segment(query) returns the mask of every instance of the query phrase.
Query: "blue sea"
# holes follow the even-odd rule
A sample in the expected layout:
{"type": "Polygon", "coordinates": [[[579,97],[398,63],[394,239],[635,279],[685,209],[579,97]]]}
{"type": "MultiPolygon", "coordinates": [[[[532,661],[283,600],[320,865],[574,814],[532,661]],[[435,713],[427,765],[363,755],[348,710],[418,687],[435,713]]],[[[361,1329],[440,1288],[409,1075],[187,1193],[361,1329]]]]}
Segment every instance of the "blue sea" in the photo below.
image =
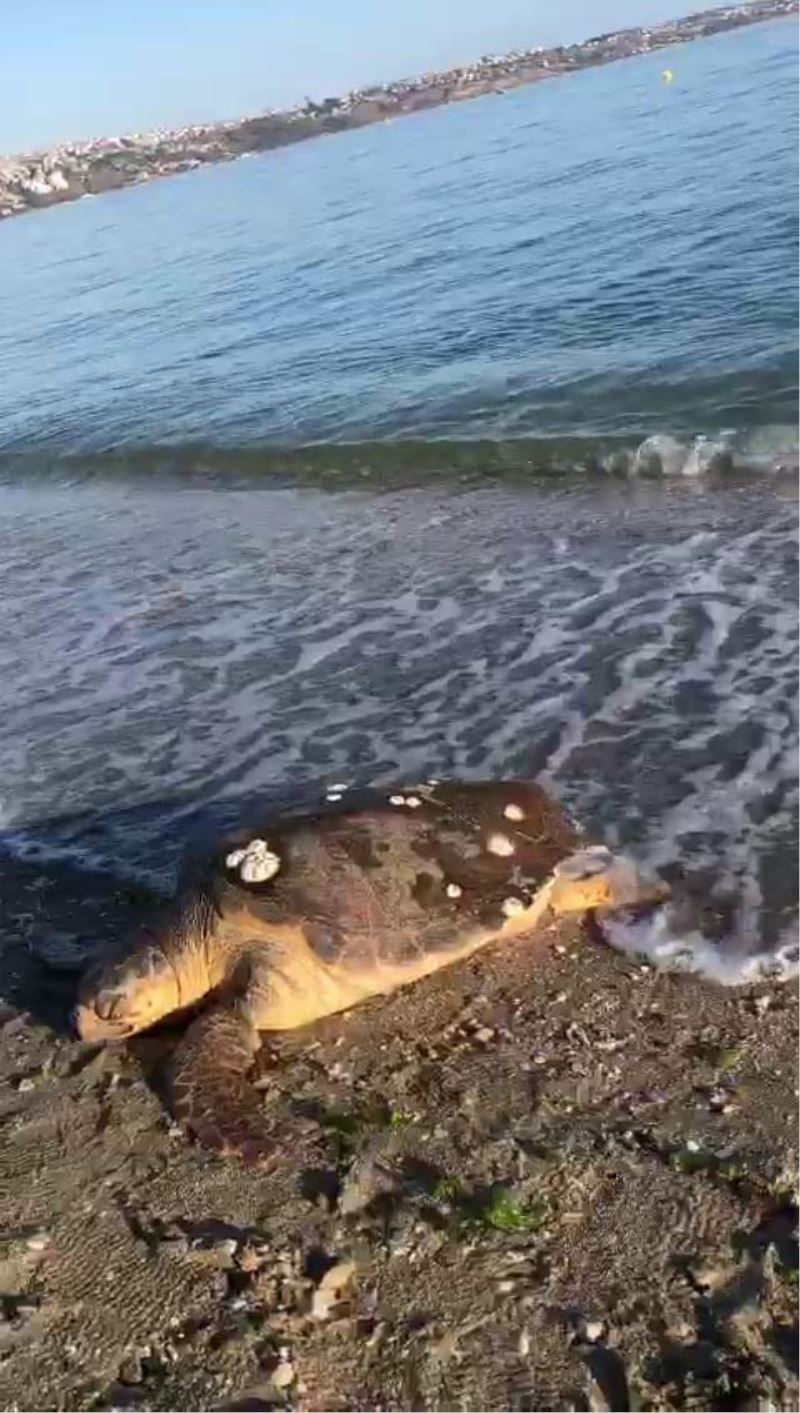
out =
{"type": "Polygon", "coordinates": [[[6,848],[166,880],[192,823],[237,810],[245,800],[312,799],[323,782],[437,774],[541,774],[597,837],[646,859],[691,892],[732,954],[785,944],[795,928],[797,799],[796,644],[797,301],[796,26],[784,20],[9,220],[0,225],[0,674],[0,842],[6,848]]]}

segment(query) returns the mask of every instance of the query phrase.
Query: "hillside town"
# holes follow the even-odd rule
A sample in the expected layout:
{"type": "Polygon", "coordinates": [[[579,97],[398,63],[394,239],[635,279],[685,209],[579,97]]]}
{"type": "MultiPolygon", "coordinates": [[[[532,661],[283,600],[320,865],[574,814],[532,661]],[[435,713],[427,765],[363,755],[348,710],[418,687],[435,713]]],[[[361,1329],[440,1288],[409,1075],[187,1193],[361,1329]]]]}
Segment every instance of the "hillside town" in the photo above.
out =
{"type": "Polygon", "coordinates": [[[95,196],[103,192],[186,171],[208,163],[228,161],[323,134],[361,126],[434,107],[493,93],[500,94],[519,86],[679,44],[746,25],[797,14],[800,0],[752,0],[651,26],[598,35],[576,44],[547,49],[515,50],[501,56],[485,56],[469,65],[357,90],[342,96],[307,101],[292,108],[229,121],[66,143],[51,150],[0,159],[0,219],[58,203],[95,196]]]}

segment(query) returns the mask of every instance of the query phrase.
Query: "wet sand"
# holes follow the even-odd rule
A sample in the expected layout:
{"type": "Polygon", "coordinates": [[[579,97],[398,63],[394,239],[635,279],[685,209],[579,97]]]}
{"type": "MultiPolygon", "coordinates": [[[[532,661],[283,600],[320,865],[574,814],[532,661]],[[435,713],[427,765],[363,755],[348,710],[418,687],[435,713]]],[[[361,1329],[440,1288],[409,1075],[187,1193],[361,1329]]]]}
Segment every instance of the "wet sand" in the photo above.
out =
{"type": "Polygon", "coordinates": [[[600,947],[578,929],[550,930],[534,941],[497,947],[403,993],[267,1044],[257,1075],[281,1141],[274,1171],[249,1171],[194,1148],[171,1123],[158,1096],[158,1071],[176,1033],[165,1031],[126,1048],[99,1050],[76,1043],[66,1028],[78,964],[140,909],[143,896],[103,878],[5,861],[0,875],[3,998],[0,1026],[0,1300],[0,1407],[23,1409],[256,1409],[788,1409],[797,1407],[796,1082],[797,997],[793,986],[729,990],[644,969],[600,947]]]}

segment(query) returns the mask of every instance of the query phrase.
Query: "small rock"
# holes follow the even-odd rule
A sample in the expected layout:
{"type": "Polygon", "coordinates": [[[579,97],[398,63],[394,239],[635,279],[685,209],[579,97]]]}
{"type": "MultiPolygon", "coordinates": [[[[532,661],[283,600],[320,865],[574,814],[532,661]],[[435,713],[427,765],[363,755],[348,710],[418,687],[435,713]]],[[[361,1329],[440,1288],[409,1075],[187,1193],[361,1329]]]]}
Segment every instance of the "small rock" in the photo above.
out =
{"type": "Polygon", "coordinates": [[[385,1321],[379,1320],[373,1327],[366,1340],[366,1347],[371,1348],[378,1344],[385,1334],[387,1326],[385,1321]]]}
{"type": "Polygon", "coordinates": [[[46,1250],[50,1244],[50,1236],[45,1232],[41,1232],[33,1235],[27,1239],[26,1244],[29,1251],[36,1252],[42,1252],[46,1250]]]}
{"type": "Polygon", "coordinates": [[[255,1248],[251,1246],[247,1246],[239,1252],[238,1261],[239,1268],[246,1274],[251,1274],[261,1269],[267,1260],[269,1255],[268,1248],[255,1248]]]}
{"type": "Polygon", "coordinates": [[[721,1290],[731,1278],[732,1270],[727,1266],[711,1261],[697,1263],[687,1268],[691,1280],[696,1287],[704,1292],[715,1292],[721,1290]]]}
{"type": "Polygon", "coordinates": [[[312,1318],[322,1321],[329,1318],[332,1310],[340,1301],[342,1292],[354,1275],[356,1265],[351,1261],[343,1261],[337,1263],[326,1271],[312,1295],[310,1311],[312,1318]]]}
{"type": "Polygon", "coordinates": [[[601,1319],[583,1319],[578,1322],[576,1329],[576,1335],[579,1341],[591,1344],[596,1344],[606,1339],[608,1332],[608,1327],[605,1321],[601,1319]]]}
{"type": "Polygon", "coordinates": [[[487,1045],[494,1037],[495,1033],[492,1028],[483,1026],[477,1029],[474,1033],[474,1039],[480,1044],[487,1045]]]}
{"type": "Polygon", "coordinates": [[[684,1319],[680,1319],[675,1324],[668,1332],[668,1337],[681,1343],[691,1343],[695,1336],[695,1328],[690,1322],[684,1319]]]}
{"type": "MultiPolygon", "coordinates": [[[[387,1174],[378,1168],[372,1155],[364,1154],[354,1162],[342,1183],[339,1195],[339,1210],[342,1215],[349,1216],[362,1211],[387,1184],[387,1174]]],[[[389,1186],[394,1186],[393,1180],[389,1176],[389,1186]]]]}
{"type": "Polygon", "coordinates": [[[460,1352],[458,1346],[458,1333],[454,1331],[448,1331],[430,1346],[429,1353],[431,1358],[438,1363],[446,1363],[453,1359],[460,1363],[460,1352]]]}
{"type": "Polygon", "coordinates": [[[771,997],[768,993],[754,997],[754,1007],[757,1014],[764,1014],[770,1008],[771,1002],[771,997]]]}
{"type": "Polygon", "coordinates": [[[738,1107],[733,1101],[732,1096],[729,1091],[720,1088],[711,1092],[708,1102],[710,1111],[724,1115],[728,1115],[736,1111],[738,1107]]]}
{"type": "Polygon", "coordinates": [[[294,1383],[296,1378],[296,1371],[291,1359],[290,1351],[284,1347],[279,1350],[279,1360],[271,1375],[271,1380],[276,1389],[286,1389],[294,1383]]]}
{"type": "Polygon", "coordinates": [[[527,1330],[523,1329],[519,1334],[518,1345],[518,1350],[520,1358],[527,1358],[530,1352],[531,1346],[531,1341],[530,1336],[527,1330]]]}
{"type": "Polygon", "coordinates": [[[144,1374],[141,1356],[137,1353],[132,1353],[123,1360],[119,1368],[118,1375],[119,1381],[124,1384],[134,1386],[142,1383],[144,1374]]]}
{"type": "Polygon", "coordinates": [[[29,1077],[24,1077],[19,1079],[16,1085],[17,1092],[23,1093],[32,1091],[35,1087],[35,1082],[33,1078],[29,1077]]]}
{"type": "Polygon", "coordinates": [[[215,1242],[213,1248],[214,1252],[224,1259],[229,1261],[233,1258],[237,1251],[239,1243],[235,1238],[223,1238],[215,1242]]]}
{"type": "Polygon", "coordinates": [[[595,1343],[599,1341],[605,1337],[606,1327],[604,1321],[589,1321],[585,1327],[585,1336],[588,1342],[595,1343]]]}

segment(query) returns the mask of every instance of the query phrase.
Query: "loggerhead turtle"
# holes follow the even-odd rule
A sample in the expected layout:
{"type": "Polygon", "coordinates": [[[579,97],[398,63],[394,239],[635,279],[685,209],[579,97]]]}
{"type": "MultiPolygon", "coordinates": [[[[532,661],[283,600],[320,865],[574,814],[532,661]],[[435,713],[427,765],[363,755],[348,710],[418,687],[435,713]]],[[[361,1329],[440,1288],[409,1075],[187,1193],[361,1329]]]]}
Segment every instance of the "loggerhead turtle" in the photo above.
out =
{"type": "Polygon", "coordinates": [[[599,907],[621,907],[666,896],[665,885],[642,878],[632,864],[601,847],[588,847],[561,807],[535,782],[511,780],[500,782],[432,782],[407,788],[346,794],[333,786],[317,812],[277,817],[226,838],[183,885],[152,933],[142,933],[125,959],[100,966],[83,980],[75,1015],[77,1030],[85,1041],[122,1040],[205,998],[214,999],[190,1024],[171,1060],[167,1085],[168,1102],[176,1118],[202,1143],[252,1162],[270,1156],[270,1135],[257,1090],[247,1081],[262,1031],[292,1029],[409,983],[467,956],[492,940],[528,933],[545,912],[582,912],[599,907]]]}

